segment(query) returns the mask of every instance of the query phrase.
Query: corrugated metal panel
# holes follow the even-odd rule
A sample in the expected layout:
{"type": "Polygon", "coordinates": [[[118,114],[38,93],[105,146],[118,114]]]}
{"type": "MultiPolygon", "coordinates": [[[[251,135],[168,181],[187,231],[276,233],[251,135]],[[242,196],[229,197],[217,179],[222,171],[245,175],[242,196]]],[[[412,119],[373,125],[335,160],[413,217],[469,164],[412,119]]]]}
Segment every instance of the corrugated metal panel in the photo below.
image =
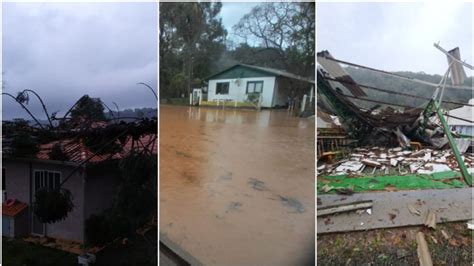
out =
{"type": "Polygon", "coordinates": [[[346,88],[352,95],[356,97],[360,97],[367,96],[366,94],[357,84],[343,68],[336,62],[324,58],[326,57],[333,58],[329,52],[325,51],[318,53],[317,61],[334,79],[339,80],[344,83],[344,85],[338,82],[330,82],[333,83],[337,83],[336,87],[342,87],[346,88]]]}

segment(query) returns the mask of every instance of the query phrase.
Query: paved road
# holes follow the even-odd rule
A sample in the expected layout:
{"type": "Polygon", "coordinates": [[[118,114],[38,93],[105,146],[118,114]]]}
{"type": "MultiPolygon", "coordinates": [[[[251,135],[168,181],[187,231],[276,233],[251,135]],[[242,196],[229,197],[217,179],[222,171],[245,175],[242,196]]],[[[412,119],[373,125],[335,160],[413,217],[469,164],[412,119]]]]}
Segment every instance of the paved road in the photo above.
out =
{"type": "Polygon", "coordinates": [[[383,192],[358,193],[351,196],[337,195],[319,195],[320,203],[317,208],[334,205],[344,204],[357,201],[366,200],[373,200],[372,214],[370,215],[366,212],[358,215],[355,211],[322,217],[318,217],[317,222],[317,233],[324,233],[366,230],[371,229],[397,227],[423,224],[425,218],[429,209],[436,211],[437,223],[444,221],[460,221],[472,219],[473,196],[474,188],[456,189],[419,190],[411,191],[383,192]],[[419,217],[410,213],[407,207],[409,203],[422,213],[419,217]]]}

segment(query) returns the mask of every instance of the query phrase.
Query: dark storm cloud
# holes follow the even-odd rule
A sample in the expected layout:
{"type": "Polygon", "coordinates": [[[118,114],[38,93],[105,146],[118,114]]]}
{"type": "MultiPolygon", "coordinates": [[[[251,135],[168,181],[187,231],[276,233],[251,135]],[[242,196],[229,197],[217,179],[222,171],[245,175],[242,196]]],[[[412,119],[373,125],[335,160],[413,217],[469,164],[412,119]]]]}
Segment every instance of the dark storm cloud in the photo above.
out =
{"type": "MultiPolygon", "coordinates": [[[[59,111],[65,112],[81,95],[88,94],[92,97],[100,97],[108,106],[113,106],[112,102],[116,102],[120,108],[147,107],[156,107],[156,102],[152,94],[143,87],[135,85],[138,82],[146,82],[156,89],[157,77],[157,3],[104,3],[70,4],[48,3],[44,4],[32,3],[3,3],[3,49],[2,54],[4,78],[6,85],[5,91],[13,94],[24,89],[33,89],[41,95],[50,112],[59,111]]],[[[21,116],[26,118],[26,113],[10,99],[3,97],[3,119],[21,116]]],[[[32,99],[29,105],[35,114],[40,114],[40,106],[36,100],[32,99]]]]}

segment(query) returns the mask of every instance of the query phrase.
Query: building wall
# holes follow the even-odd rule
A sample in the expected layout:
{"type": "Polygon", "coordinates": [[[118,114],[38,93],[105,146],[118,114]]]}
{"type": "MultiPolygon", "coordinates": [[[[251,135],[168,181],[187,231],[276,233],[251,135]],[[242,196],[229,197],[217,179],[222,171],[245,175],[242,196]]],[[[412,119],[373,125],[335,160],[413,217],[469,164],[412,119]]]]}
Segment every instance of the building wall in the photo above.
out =
{"type": "Polygon", "coordinates": [[[239,102],[243,102],[247,100],[247,96],[246,91],[248,81],[263,81],[263,88],[262,97],[263,95],[262,107],[271,107],[275,106],[272,104],[274,92],[275,82],[275,77],[252,77],[250,78],[238,78],[227,79],[209,80],[208,87],[208,101],[218,100],[226,99],[239,102]],[[229,94],[223,95],[216,95],[216,82],[229,82],[229,94]]]}
{"type": "Polygon", "coordinates": [[[29,222],[28,220],[29,216],[28,214],[29,208],[27,208],[15,216],[12,222],[14,223],[14,236],[16,237],[20,237],[27,236],[29,233],[29,222]]]}
{"type": "MultiPolygon", "coordinates": [[[[8,198],[14,198],[29,205],[30,209],[28,221],[28,228],[30,234],[32,225],[31,218],[31,208],[34,198],[32,190],[32,184],[30,184],[30,171],[39,170],[59,171],[63,180],[72,172],[74,166],[35,161],[33,162],[4,158],[3,163],[6,173],[6,190],[8,198]]],[[[83,233],[84,225],[83,215],[84,199],[84,192],[83,173],[80,171],[76,171],[62,187],[72,192],[74,208],[65,220],[52,224],[47,224],[45,234],[50,237],[77,241],[82,243],[84,239],[83,233]]]]}
{"type": "Polygon", "coordinates": [[[84,216],[84,220],[86,220],[93,214],[98,214],[107,209],[112,207],[113,201],[116,195],[120,181],[120,172],[117,164],[106,164],[108,165],[98,166],[87,170],[87,176],[85,186],[85,192],[87,196],[85,199],[84,216]]]}
{"type": "Polygon", "coordinates": [[[273,98],[273,106],[283,106],[287,105],[288,101],[289,91],[285,86],[284,79],[278,78],[276,80],[275,88],[275,92],[273,98]]]}

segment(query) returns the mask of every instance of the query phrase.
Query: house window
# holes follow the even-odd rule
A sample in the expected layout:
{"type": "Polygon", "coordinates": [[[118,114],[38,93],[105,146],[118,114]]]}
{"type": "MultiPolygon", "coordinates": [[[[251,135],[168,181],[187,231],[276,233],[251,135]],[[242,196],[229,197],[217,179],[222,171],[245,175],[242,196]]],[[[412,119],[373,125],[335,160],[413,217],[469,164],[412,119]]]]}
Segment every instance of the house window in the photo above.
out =
{"type": "Polygon", "coordinates": [[[35,170],[34,173],[35,178],[34,183],[35,191],[37,191],[43,188],[48,188],[46,189],[51,190],[56,189],[60,187],[61,179],[61,172],[42,170],[35,170]]]}
{"type": "Polygon", "coordinates": [[[247,83],[247,87],[246,92],[247,94],[258,93],[262,93],[263,91],[263,81],[248,81],[247,83]]]}
{"type": "Polygon", "coordinates": [[[229,92],[229,82],[220,82],[216,83],[216,94],[228,94],[229,92]]]}

